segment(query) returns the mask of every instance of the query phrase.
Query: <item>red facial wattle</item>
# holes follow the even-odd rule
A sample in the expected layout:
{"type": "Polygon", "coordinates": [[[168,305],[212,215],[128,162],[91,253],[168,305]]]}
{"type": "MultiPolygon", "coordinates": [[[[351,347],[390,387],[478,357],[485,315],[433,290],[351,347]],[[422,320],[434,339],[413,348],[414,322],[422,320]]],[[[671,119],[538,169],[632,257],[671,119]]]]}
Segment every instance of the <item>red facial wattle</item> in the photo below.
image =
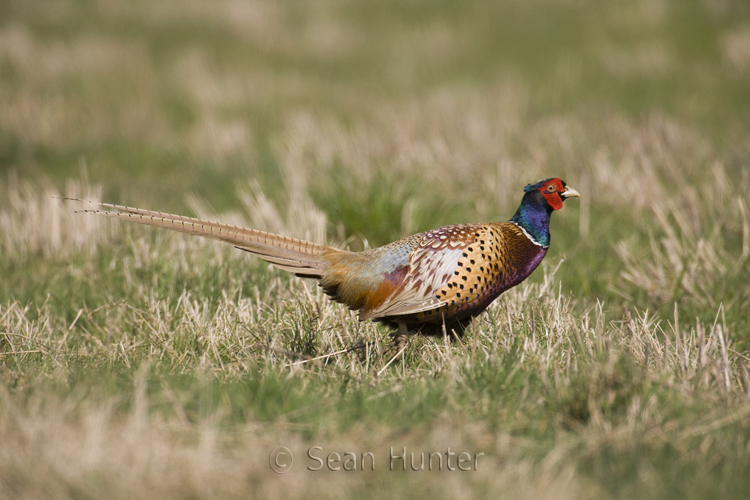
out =
{"type": "Polygon", "coordinates": [[[563,206],[563,200],[560,194],[564,192],[565,188],[559,179],[554,179],[537,189],[542,193],[549,204],[554,210],[560,210],[563,206]]]}

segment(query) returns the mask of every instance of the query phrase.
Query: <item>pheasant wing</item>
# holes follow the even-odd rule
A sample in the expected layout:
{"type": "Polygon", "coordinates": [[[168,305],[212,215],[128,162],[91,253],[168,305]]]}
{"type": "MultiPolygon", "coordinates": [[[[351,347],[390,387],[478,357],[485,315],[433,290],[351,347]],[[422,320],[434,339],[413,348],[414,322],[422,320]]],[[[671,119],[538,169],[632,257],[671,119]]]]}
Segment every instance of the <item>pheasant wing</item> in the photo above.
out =
{"type": "Polygon", "coordinates": [[[409,254],[409,269],[404,278],[401,286],[374,309],[360,312],[360,319],[367,319],[408,315],[439,308],[449,304],[440,292],[458,273],[459,261],[467,256],[468,247],[478,238],[481,225],[473,224],[463,224],[461,225],[447,226],[424,233],[417,247],[409,254]]]}

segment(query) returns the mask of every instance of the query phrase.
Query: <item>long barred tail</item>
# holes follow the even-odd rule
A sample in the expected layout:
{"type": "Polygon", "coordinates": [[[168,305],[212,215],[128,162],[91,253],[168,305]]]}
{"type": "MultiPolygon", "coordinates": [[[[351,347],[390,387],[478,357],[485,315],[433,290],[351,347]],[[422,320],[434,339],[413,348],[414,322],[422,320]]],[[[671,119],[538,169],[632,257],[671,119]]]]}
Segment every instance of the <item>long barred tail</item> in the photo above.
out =
{"type": "MultiPolygon", "coordinates": [[[[224,241],[253,254],[286,271],[292,272],[300,276],[315,278],[320,278],[328,267],[330,260],[323,257],[342,252],[334,248],[258,230],[194,218],[142,209],[97,202],[90,202],[116,211],[82,209],[76,213],[88,213],[186,233],[224,241]]],[[[73,201],[87,201],[71,198],[62,198],[73,201]]]]}

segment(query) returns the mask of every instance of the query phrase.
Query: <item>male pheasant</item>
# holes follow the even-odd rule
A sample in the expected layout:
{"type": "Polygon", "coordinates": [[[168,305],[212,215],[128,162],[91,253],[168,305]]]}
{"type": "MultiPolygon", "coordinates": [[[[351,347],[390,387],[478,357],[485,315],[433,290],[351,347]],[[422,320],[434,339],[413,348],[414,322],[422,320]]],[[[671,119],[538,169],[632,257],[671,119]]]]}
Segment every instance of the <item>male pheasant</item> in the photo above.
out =
{"type": "Polygon", "coordinates": [[[557,177],[527,185],[519,208],[509,222],[449,225],[411,236],[378,248],[362,252],[350,252],[266,232],[176,215],[103,203],[101,205],[118,211],[84,210],[86,212],[207,237],[227,242],[300,277],[317,279],[325,292],[333,299],[358,312],[360,321],[370,319],[398,328],[397,335],[403,337],[409,332],[432,334],[455,331],[460,335],[463,327],[502,293],[526,279],[539,264],[547,252],[550,242],[549,224],[551,213],[562,208],[564,199],[581,195],[557,177]]]}

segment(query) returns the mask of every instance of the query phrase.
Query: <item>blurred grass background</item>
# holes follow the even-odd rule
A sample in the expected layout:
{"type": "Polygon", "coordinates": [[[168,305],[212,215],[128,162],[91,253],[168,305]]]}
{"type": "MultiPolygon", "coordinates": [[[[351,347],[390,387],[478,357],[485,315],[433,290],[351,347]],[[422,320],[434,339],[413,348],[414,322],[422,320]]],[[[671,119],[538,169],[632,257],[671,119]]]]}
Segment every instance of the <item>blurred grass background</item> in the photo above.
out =
{"type": "MultiPolygon", "coordinates": [[[[506,219],[515,211],[523,184],[554,175],[586,190],[585,213],[579,216],[576,205],[554,221],[551,258],[570,257],[560,272],[566,287],[580,296],[610,300],[624,294],[629,301],[644,290],[624,285],[614,246],[627,240],[642,248],[649,237],[664,232],[650,210],[652,204],[673,203],[698,231],[682,237],[699,240],[714,234],[741,251],[743,216],[727,197],[747,198],[750,101],[750,8],[742,1],[656,1],[603,4],[596,2],[378,2],[376,6],[349,2],[159,2],[4,2],[0,43],[0,168],[6,181],[11,171],[27,182],[47,181],[61,188],[67,179],[84,177],[102,188],[104,200],[174,212],[189,212],[188,195],[197,196],[218,213],[238,207],[240,192],[252,184],[286,207],[291,182],[300,186],[327,215],[329,240],[364,237],[374,246],[446,223],[506,219]],[[717,166],[731,189],[717,194],[731,214],[689,207],[714,185],[717,166]]],[[[666,293],[646,289],[650,307],[671,309],[679,268],[666,293]]],[[[711,306],[734,300],[746,307],[750,297],[716,286],[711,306]]],[[[747,280],[747,267],[742,266],[735,275],[747,280]]]]}
{"type": "MultiPolygon", "coordinates": [[[[96,406],[98,399],[74,395],[101,382],[110,397],[130,399],[136,386],[129,356],[143,361],[164,347],[149,335],[146,323],[163,324],[158,302],[177,310],[188,290],[210,315],[221,311],[227,296],[268,304],[286,348],[323,355],[328,341],[315,341],[304,321],[287,327],[283,318],[313,315],[303,304],[287,304],[300,285],[239,254],[138,229],[93,225],[63,214],[75,208],[47,204],[53,194],[65,193],[169,212],[202,215],[361,249],[444,224],[507,219],[515,211],[525,183],[560,175],[584,195],[553,216],[551,249],[545,261],[558,269],[553,279],[571,303],[566,313],[577,323],[599,309],[601,325],[627,324],[622,311],[643,319],[647,332],[678,315],[697,338],[701,325],[721,324],[736,359],[740,394],[750,337],[750,6],[741,0],[559,1],[313,1],[5,1],[0,4],[0,170],[1,304],[5,304],[6,332],[16,303],[37,326],[60,323],[47,334],[66,351],[64,377],[48,358],[2,356],[4,385],[25,419],[41,418],[26,397],[61,397],[96,406]],[[147,321],[118,312],[118,304],[149,312],[147,321]],[[62,376],[62,386],[44,380],[62,376]]],[[[617,446],[589,454],[579,449],[570,495],[626,497],[649,490],[655,499],[677,492],[697,498],[715,495],[724,475],[742,470],[748,455],[747,425],[687,447],[667,438],[665,448],[628,449],[621,470],[617,446]],[[671,468],[682,455],[689,466],[671,468]],[[687,453],[700,444],[701,455],[687,453]]],[[[279,422],[285,411],[338,391],[332,376],[315,383],[317,371],[291,379],[261,365],[244,378],[222,364],[224,351],[203,366],[200,330],[177,339],[165,372],[187,374],[187,381],[156,371],[152,384],[169,387],[189,408],[200,386],[231,384],[231,404],[207,397],[193,420],[203,424],[222,411],[238,412],[230,422],[279,422]],[[203,370],[213,371],[217,379],[203,380],[203,370]]],[[[527,366],[526,389],[548,410],[533,420],[534,404],[520,402],[523,419],[466,416],[488,389],[502,406],[517,404],[491,387],[496,375],[476,372],[447,419],[467,419],[516,438],[533,434],[563,413],[591,425],[592,408],[574,392],[551,396],[527,366]]],[[[388,419],[413,420],[404,432],[415,432],[446,404],[442,385],[422,387],[418,369],[411,378],[380,383],[406,385],[406,395],[373,421],[386,434],[396,431],[388,419]],[[425,410],[399,406],[424,395],[425,410]]],[[[641,380],[627,355],[600,388],[598,375],[568,381],[582,392],[600,390],[607,405],[612,384],[628,398],[669,400],[685,388],[660,371],[654,378],[668,387],[664,395],[641,380]]],[[[559,493],[566,471],[547,476],[522,468],[557,452],[558,430],[540,431],[541,442],[524,441],[507,484],[520,477],[551,485],[548,490],[517,490],[518,496],[559,493]]],[[[686,425],[704,421],[712,404],[728,411],[733,404],[712,400],[710,383],[689,400],[660,410],[686,425]]],[[[325,418],[343,422],[339,432],[378,408],[345,400],[335,410],[319,409],[301,419],[316,429],[325,418]]],[[[343,320],[346,340],[383,331],[343,320]]],[[[725,484],[725,497],[748,491],[748,483],[737,477],[725,484]]],[[[171,401],[168,391],[158,391],[154,412],[171,401]]],[[[73,484],[87,494],[100,491],[85,481],[73,484]]],[[[165,325],[165,333],[184,324],[180,316],[165,325]]],[[[523,316],[539,305],[532,300],[517,311],[523,316]]],[[[594,366],[606,371],[607,361],[594,356],[594,366]]],[[[545,278],[539,270],[529,281],[538,286],[545,278]]],[[[372,397],[365,387],[355,398],[372,397]]],[[[510,346],[508,364],[518,357],[510,346]]]]}

